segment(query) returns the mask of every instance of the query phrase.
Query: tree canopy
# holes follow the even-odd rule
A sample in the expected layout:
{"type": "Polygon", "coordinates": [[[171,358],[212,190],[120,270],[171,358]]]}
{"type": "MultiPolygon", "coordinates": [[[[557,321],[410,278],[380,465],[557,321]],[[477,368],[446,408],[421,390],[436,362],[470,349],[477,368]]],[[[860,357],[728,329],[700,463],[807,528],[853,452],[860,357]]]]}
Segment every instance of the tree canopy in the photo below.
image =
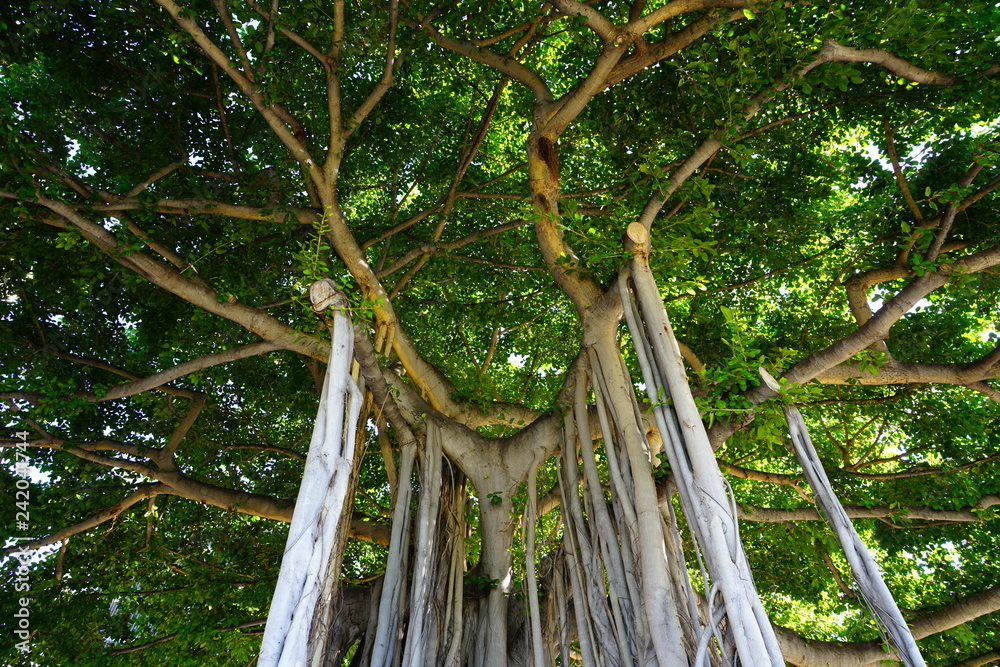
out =
{"type": "MultiPolygon", "coordinates": [[[[838,497],[876,560],[929,666],[1000,664],[1000,388],[1000,198],[1000,5],[976,0],[896,3],[740,0],[469,2],[305,0],[33,0],[0,8],[0,200],[3,493],[6,590],[1,625],[13,637],[20,595],[30,596],[31,660],[50,665],[251,665],[256,660],[315,417],[330,347],[326,320],[312,311],[307,292],[316,280],[332,279],[348,297],[370,392],[363,407],[348,536],[342,548],[341,617],[330,659],[359,665],[374,632],[378,601],[390,555],[394,512],[416,455],[413,514],[426,488],[441,498],[438,597],[456,631],[440,640],[452,664],[532,664],[529,601],[540,600],[546,659],[563,665],[587,655],[570,584],[575,484],[598,490],[575,501],[589,527],[598,525],[605,502],[622,545],[640,535],[619,502],[623,484],[656,493],[665,526],[675,516],[678,554],[701,605],[711,603],[698,552],[652,410],[668,396],[648,396],[620,288],[638,253],[626,233],[636,223],[649,232],[648,265],[688,368],[691,390],[733,499],[756,588],[789,665],[866,665],[893,659],[795,457],[782,408],[798,405],[838,497]],[[648,458],[619,471],[603,420],[602,391],[612,412],[636,392],[648,458]],[[760,367],[779,380],[777,392],[761,381],[760,367]],[[588,468],[586,423],[597,447],[588,468]]],[[[612,581],[612,560],[587,574],[612,581]]],[[[8,664],[23,658],[15,645],[0,654],[8,664]]],[[[630,634],[634,660],[646,649],[630,634]]]]}

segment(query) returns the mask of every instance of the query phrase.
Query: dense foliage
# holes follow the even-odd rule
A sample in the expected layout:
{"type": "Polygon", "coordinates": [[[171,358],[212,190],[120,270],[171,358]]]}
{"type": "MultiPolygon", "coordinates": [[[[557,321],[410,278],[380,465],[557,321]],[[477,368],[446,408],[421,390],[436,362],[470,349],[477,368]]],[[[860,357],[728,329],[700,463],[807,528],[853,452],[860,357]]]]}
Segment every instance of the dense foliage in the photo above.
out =
{"type": "MultiPolygon", "coordinates": [[[[835,488],[880,566],[930,665],[1000,664],[1000,522],[1000,389],[1000,277],[1000,6],[979,0],[894,3],[714,0],[477,3],[209,0],[37,0],[0,9],[0,280],[0,378],[4,413],[3,526],[36,550],[30,569],[32,658],[51,665],[249,665],[255,660],[305,456],[328,348],[325,324],[311,310],[305,290],[318,278],[332,278],[350,295],[355,323],[375,340],[381,366],[413,387],[434,414],[499,439],[565,411],[594,333],[622,318],[608,298],[627,255],[621,237],[636,219],[651,229],[652,268],[690,369],[692,388],[741,512],[744,545],[772,621],[805,639],[844,642],[844,659],[881,639],[830,531],[818,517],[787,439],[782,404],[800,405],[835,488]],[[760,391],[760,366],[786,382],[778,398],[760,391]],[[30,479],[29,522],[19,524],[18,479],[30,479]],[[14,467],[26,450],[31,474],[14,467]]],[[[363,597],[384,570],[399,441],[378,405],[371,405],[343,569],[345,606],[363,597]]],[[[502,491],[466,484],[466,597],[489,595],[499,580],[478,568],[480,504],[501,506],[517,527],[511,600],[524,599],[524,476],[502,491]]],[[[538,562],[543,570],[562,540],[555,457],[539,468],[538,562]]],[[[0,620],[6,642],[16,628],[18,559],[7,558],[0,620]]],[[[619,330],[621,350],[641,388],[628,332],[619,330]]],[[[423,434],[422,417],[403,410],[414,433],[423,434]]],[[[671,473],[663,463],[652,471],[663,489],[671,473]]],[[[7,641],[2,661],[21,659],[7,641]]]]}

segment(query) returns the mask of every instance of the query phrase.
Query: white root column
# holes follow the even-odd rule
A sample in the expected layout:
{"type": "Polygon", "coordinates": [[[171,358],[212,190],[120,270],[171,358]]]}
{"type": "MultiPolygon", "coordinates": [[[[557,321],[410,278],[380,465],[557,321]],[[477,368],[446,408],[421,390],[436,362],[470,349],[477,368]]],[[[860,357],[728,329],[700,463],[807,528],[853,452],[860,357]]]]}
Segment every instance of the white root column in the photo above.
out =
{"type": "Polygon", "coordinates": [[[310,296],[315,312],[330,309],[331,352],[315,425],[278,578],[267,621],[258,667],[320,667],[325,661],[340,562],[338,545],[345,534],[345,510],[352,472],[357,426],[363,395],[350,373],[353,356],[353,326],[347,314],[347,300],[328,279],[311,285],[310,296]]]}
{"type": "Polygon", "coordinates": [[[623,275],[620,282],[623,304],[656,420],[679,494],[683,510],[694,530],[712,585],[707,587],[710,620],[703,633],[715,632],[716,618],[727,620],[724,645],[731,641],[742,664],[782,666],[784,662],[770,622],[757,594],[739,534],[735,509],[689,387],[681,356],[657,287],[648,265],[649,237],[644,225],[633,223],[626,231],[632,253],[631,271],[638,310],[628,294],[623,275]],[[724,606],[717,610],[712,604],[718,594],[724,606]]]}
{"type": "MultiPolygon", "coordinates": [[[[806,424],[798,408],[789,404],[784,410],[792,443],[816,502],[837,536],[862,596],[884,626],[906,667],[924,667],[925,663],[909,628],[883,578],[879,567],[856,531],[851,521],[834,491],[811,440],[806,424]]],[[[778,392],[779,384],[761,367],[760,372],[766,384],[778,392]]]]}

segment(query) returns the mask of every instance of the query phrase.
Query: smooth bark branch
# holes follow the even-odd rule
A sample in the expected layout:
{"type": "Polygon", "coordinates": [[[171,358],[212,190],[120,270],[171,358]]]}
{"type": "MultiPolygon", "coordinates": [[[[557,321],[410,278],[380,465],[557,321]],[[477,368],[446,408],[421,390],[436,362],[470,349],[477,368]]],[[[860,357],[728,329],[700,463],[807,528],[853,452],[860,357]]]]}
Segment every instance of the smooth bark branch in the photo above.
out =
{"type": "Polygon", "coordinates": [[[179,269],[193,268],[191,264],[186,261],[186,259],[153,238],[137,225],[129,215],[114,216],[124,222],[128,230],[143,241],[145,245],[179,269]]]}
{"type": "MultiPolygon", "coordinates": [[[[289,523],[292,517],[294,502],[208,484],[181,476],[175,476],[172,484],[161,482],[147,483],[139,493],[146,494],[137,496],[129,506],[153,495],[172,495],[226,510],[289,523]]],[[[389,527],[360,513],[354,513],[349,526],[349,536],[383,545],[389,545],[389,527]]],[[[27,549],[35,549],[60,542],[68,535],[58,531],[49,536],[22,545],[27,549]]],[[[80,522],[87,525],[71,534],[82,532],[100,523],[80,522]]],[[[109,513],[102,521],[114,518],[116,505],[105,511],[109,513]]]]}
{"type": "Polygon", "coordinates": [[[637,20],[630,21],[627,28],[636,34],[642,34],[659,24],[667,20],[680,15],[706,9],[725,8],[740,9],[748,7],[750,3],[745,0],[673,0],[637,20]]]}
{"type": "Polygon", "coordinates": [[[1000,649],[998,649],[972,657],[952,665],[951,667],[980,667],[1000,660],[1000,649]]]}
{"type": "MultiPolygon", "coordinates": [[[[290,207],[271,208],[236,205],[214,200],[198,198],[168,199],[160,199],[154,202],[142,202],[132,198],[125,199],[120,197],[109,203],[103,204],[89,204],[86,208],[98,213],[137,210],[152,210],[166,214],[190,216],[201,213],[226,216],[237,219],[294,223],[313,226],[321,221],[321,210],[312,208],[290,207]]],[[[73,208],[85,208],[81,206],[73,208]]]]}
{"type": "Polygon", "coordinates": [[[825,55],[824,62],[863,62],[876,64],[893,73],[907,80],[922,84],[942,86],[951,86],[958,83],[958,78],[952,75],[923,69],[887,51],[880,49],[858,49],[843,45],[832,39],[827,39],[823,43],[820,53],[825,55]]]}
{"type": "Polygon", "coordinates": [[[720,468],[729,474],[739,478],[779,485],[790,486],[794,486],[798,484],[802,481],[801,476],[761,471],[745,468],[721,461],[719,461],[720,468]]]}
{"type": "Polygon", "coordinates": [[[366,250],[377,243],[403,231],[426,218],[437,211],[442,202],[440,200],[432,205],[373,237],[361,244],[362,250],[366,250]]]}
{"type": "Polygon", "coordinates": [[[885,664],[885,661],[898,660],[896,654],[887,652],[880,641],[850,643],[807,639],[789,629],[774,624],[774,628],[784,656],[789,665],[796,667],[873,667],[885,664]]]}
{"type": "Polygon", "coordinates": [[[986,382],[975,382],[965,385],[965,386],[983,394],[995,402],[1000,403],[1000,391],[999,391],[986,382]]]}
{"type": "Polygon", "coordinates": [[[392,331],[392,348],[405,368],[409,378],[425,392],[433,407],[449,417],[466,423],[480,425],[486,423],[507,422],[499,415],[528,415],[526,423],[538,414],[519,406],[511,406],[498,402],[489,406],[484,410],[482,406],[474,408],[453,399],[454,387],[448,379],[418,353],[412,341],[402,328],[392,306],[389,296],[355,240],[339,206],[334,205],[328,212],[329,229],[325,235],[358,282],[367,297],[372,298],[374,312],[380,325],[392,331]]]}
{"type": "MultiPolygon", "coordinates": [[[[789,663],[798,667],[874,667],[888,660],[899,660],[899,655],[887,653],[879,641],[851,643],[809,640],[785,628],[775,627],[785,657],[789,663]]],[[[1000,611],[1000,584],[936,611],[924,614],[909,623],[913,636],[919,639],[950,629],[984,615],[1000,611]]]]}
{"type": "MultiPolygon", "coordinates": [[[[832,62],[868,62],[877,64],[910,81],[935,85],[951,86],[959,82],[954,76],[922,69],[884,50],[874,49],[861,50],[842,45],[832,39],[827,39],[808,63],[793,72],[787,77],[775,80],[769,87],[753,96],[739,118],[707,139],[670,175],[668,187],[653,194],[642,211],[638,219],[647,229],[651,228],[656,216],[669,198],[709,157],[722,147],[722,139],[728,134],[739,132],[743,125],[758,113],[765,103],[778,93],[782,92],[791,86],[793,81],[802,79],[811,71],[822,64],[832,62]]],[[[647,16],[651,17],[660,12],[667,13],[674,5],[697,4],[696,0],[681,2],[674,1],[647,16]]],[[[733,6],[743,7],[747,5],[741,3],[733,6]]]]}
{"type": "Polygon", "coordinates": [[[396,50],[396,35],[399,16],[398,0],[390,0],[388,8],[389,14],[389,31],[386,49],[386,56],[382,74],[373,89],[350,117],[342,131],[345,142],[360,126],[365,119],[389,90],[394,80],[394,70],[397,65],[396,50]]]}
{"type": "Polygon", "coordinates": [[[324,359],[328,344],[301,332],[258,310],[236,301],[230,302],[220,300],[219,295],[204,281],[186,278],[173,267],[139,253],[127,254],[113,234],[103,227],[81,215],[66,203],[38,195],[38,203],[71,222],[89,241],[120,264],[133,271],[148,281],[205,310],[236,322],[261,337],[287,349],[320,359],[324,359]]]}
{"type": "Polygon", "coordinates": [[[411,379],[425,391],[434,408],[452,418],[461,419],[478,411],[466,409],[452,398],[454,388],[450,381],[418,353],[412,341],[403,329],[396,315],[389,295],[368,262],[365,253],[357,243],[335,197],[327,207],[325,221],[327,230],[324,235],[360,285],[366,297],[372,300],[374,313],[379,324],[393,331],[392,346],[411,379]]]}
{"type": "Polygon", "coordinates": [[[242,67],[242,72],[250,82],[254,82],[254,71],[251,65],[245,48],[237,32],[232,20],[232,16],[227,5],[227,0],[213,0],[213,3],[230,39],[230,41],[240,60],[242,67]]]}
{"type": "Polygon", "coordinates": [[[910,624],[914,635],[918,639],[942,632],[975,619],[984,615],[1000,611],[1000,585],[996,585],[982,592],[933,612],[925,614],[919,617],[910,624]]]}
{"type": "Polygon", "coordinates": [[[379,410],[392,426],[401,447],[411,446],[415,449],[418,445],[418,441],[398,407],[392,390],[386,380],[383,370],[378,363],[374,347],[366,332],[360,327],[355,327],[354,334],[354,352],[367,388],[375,398],[375,403],[379,410]]]}
{"type": "Polygon", "coordinates": [[[577,0],[551,0],[553,6],[567,16],[575,16],[583,18],[587,27],[595,33],[604,43],[615,39],[620,31],[619,27],[615,25],[595,8],[577,0]]]}
{"type": "Polygon", "coordinates": [[[288,113],[274,105],[268,104],[251,79],[234,67],[229,59],[189,15],[189,10],[183,9],[172,0],[156,0],[195,41],[212,61],[230,77],[253,104],[272,130],[299,163],[305,165],[310,175],[317,184],[321,184],[324,180],[322,172],[312,159],[306,147],[293,133],[290,127],[297,124],[288,113]]]}
{"type": "MultiPolygon", "coordinates": [[[[621,59],[615,66],[604,82],[604,89],[609,88],[630,77],[649,66],[678,52],[709,32],[726,19],[731,20],[738,17],[734,15],[726,16],[711,12],[691,23],[681,30],[671,34],[641,50],[637,48],[634,53],[621,59]]],[[[738,16],[743,16],[741,11],[738,16]]]]}
{"type": "Polygon", "coordinates": [[[457,249],[486,238],[530,224],[528,220],[521,219],[472,233],[458,240],[447,242],[429,242],[408,251],[388,266],[375,273],[380,279],[401,269],[414,260],[422,256],[444,252],[457,249]]]}
{"type": "Polygon", "coordinates": [[[854,361],[829,368],[817,374],[814,379],[824,384],[851,384],[874,385],[903,384],[926,384],[933,383],[963,385],[974,384],[984,380],[1000,378],[1000,362],[995,362],[992,366],[981,368],[974,362],[970,364],[954,363],[950,364],[938,363],[908,363],[889,360],[873,371],[868,366],[862,369],[859,362],[854,361]]]}
{"type": "Polygon", "coordinates": [[[340,165],[343,157],[346,139],[342,119],[342,104],[341,75],[344,69],[342,60],[345,29],[345,0],[334,0],[332,21],[331,44],[325,60],[327,64],[324,68],[328,122],[328,146],[324,163],[321,169],[324,178],[315,181],[319,194],[319,198],[325,208],[334,204],[338,195],[340,165]]]}
{"type": "MultiPolygon", "coordinates": [[[[984,496],[974,505],[967,509],[953,510],[938,510],[922,506],[895,508],[887,506],[844,506],[844,510],[851,519],[878,519],[887,518],[895,520],[918,520],[953,523],[976,523],[984,521],[983,517],[974,510],[981,510],[1000,505],[1000,496],[994,494],[984,496]]],[[[793,509],[762,508],[749,505],[740,505],[740,520],[767,523],[781,523],[793,521],[817,521],[823,518],[815,507],[793,509]]]]}
{"type": "Polygon", "coordinates": [[[914,218],[915,221],[919,222],[923,220],[923,216],[913,197],[907,181],[900,166],[894,138],[894,130],[887,119],[883,121],[886,138],[886,148],[895,177],[905,202],[914,218]]]}
{"type": "MultiPolygon", "coordinates": [[[[133,381],[141,381],[143,377],[125,370],[101,360],[56,351],[46,346],[41,346],[28,343],[31,348],[57,358],[63,359],[86,366],[101,369],[133,381]]],[[[154,388],[159,391],[171,395],[181,396],[193,399],[199,392],[186,389],[173,387],[161,384],[154,388]]],[[[36,394],[38,398],[43,394],[36,394]]]]}
{"type": "MultiPolygon", "coordinates": [[[[920,300],[958,275],[978,272],[1000,263],[1000,246],[994,246],[962,258],[942,267],[939,271],[916,278],[900,291],[864,324],[855,331],[823,349],[811,354],[794,365],[781,377],[790,384],[803,384],[834,368],[878,340],[884,340],[888,335],[891,326],[917,304],[920,300]]],[[[718,421],[709,431],[714,444],[718,446],[741,425],[733,421],[718,421]]],[[[745,397],[755,405],[775,397],[777,392],[762,384],[746,392],[745,397]]]]}
{"type": "Polygon", "coordinates": [[[115,519],[124,511],[145,499],[153,497],[164,491],[165,485],[158,483],[145,483],[137,486],[135,491],[119,502],[98,512],[87,519],[54,532],[45,537],[27,542],[22,543],[18,546],[9,548],[4,551],[4,555],[8,556],[20,550],[32,550],[58,543],[70,537],[84,532],[94,527],[110,520],[115,519]]]}
{"type": "Polygon", "coordinates": [[[161,460],[167,457],[173,457],[177,449],[199,416],[207,401],[207,397],[203,394],[199,394],[196,398],[193,399],[185,416],[177,426],[164,446],[160,456],[161,460]]]}
{"type": "Polygon", "coordinates": [[[426,33],[435,43],[444,48],[465,56],[472,60],[485,64],[507,75],[526,86],[534,95],[537,100],[544,101],[552,101],[552,95],[547,85],[537,74],[510,55],[502,55],[468,40],[451,38],[447,37],[430,25],[426,18],[421,23],[412,19],[406,19],[408,26],[415,30],[426,33]]]}
{"type": "MultiPolygon", "coordinates": [[[[248,4],[270,25],[264,51],[265,55],[272,50],[275,37],[275,25],[278,15],[278,0],[273,0],[270,11],[265,11],[261,5],[253,0],[247,0],[248,4]]],[[[326,70],[330,67],[329,59],[319,49],[296,33],[284,27],[278,27],[277,31],[318,60],[326,70]]]]}
{"type": "Polygon", "coordinates": [[[97,397],[97,401],[113,400],[136,395],[145,391],[159,387],[179,378],[207,368],[245,358],[255,356],[282,349],[280,345],[270,342],[259,342],[233,348],[221,352],[204,355],[135,381],[110,387],[103,396],[97,397]]]}
{"type": "MultiPolygon", "coordinates": [[[[847,279],[844,284],[849,306],[856,322],[859,326],[863,325],[871,319],[872,313],[868,300],[868,293],[873,285],[913,276],[913,272],[908,267],[898,264],[893,266],[878,268],[854,275],[847,279]]],[[[888,354],[888,349],[883,345],[878,350],[888,354]]]]}
{"type": "Polygon", "coordinates": [[[960,212],[964,210],[986,195],[991,193],[1000,188],[1000,176],[996,176],[983,186],[971,194],[965,197],[962,201],[954,206],[960,212]]]}
{"type": "Polygon", "coordinates": [[[186,155],[185,158],[170,163],[152,173],[149,177],[137,184],[126,193],[126,197],[135,197],[145,190],[157,181],[165,177],[180,167],[188,163],[186,155]]]}
{"type": "MultiPolygon", "coordinates": [[[[958,211],[956,207],[948,205],[945,211],[942,215],[936,234],[924,256],[925,262],[932,262],[936,260],[951,229],[958,211]]],[[[958,181],[957,184],[960,188],[968,187],[983,168],[982,164],[974,163],[958,181]]]]}

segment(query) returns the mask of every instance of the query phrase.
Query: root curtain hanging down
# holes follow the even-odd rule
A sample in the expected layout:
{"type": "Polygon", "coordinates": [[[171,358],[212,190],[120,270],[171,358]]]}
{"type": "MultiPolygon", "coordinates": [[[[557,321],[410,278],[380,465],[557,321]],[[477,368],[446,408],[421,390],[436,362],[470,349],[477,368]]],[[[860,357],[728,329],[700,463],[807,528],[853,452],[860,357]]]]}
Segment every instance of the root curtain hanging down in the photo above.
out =
{"type": "Polygon", "coordinates": [[[346,310],[347,300],[328,279],[312,284],[310,296],[315,312],[330,310],[331,351],[318,412],[279,575],[267,621],[258,667],[318,667],[325,665],[340,566],[343,541],[346,537],[347,508],[358,421],[363,393],[350,375],[353,353],[353,327],[346,310]]]}
{"type": "MultiPolygon", "coordinates": [[[[627,237],[632,260],[619,276],[617,286],[647,392],[654,429],[640,407],[614,326],[592,330],[562,414],[562,427],[539,439],[526,430],[513,438],[485,438],[435,410],[389,372],[383,376],[363,334],[357,338],[361,366],[381,404],[395,412],[394,424],[410,434],[401,439],[385,575],[369,595],[367,627],[350,640],[338,628],[337,578],[351,504],[351,480],[362,391],[350,377],[354,332],[340,297],[328,280],[314,285],[311,293],[316,311],[332,306],[331,355],[311,446],[258,664],[269,667],[338,664],[348,647],[334,644],[357,641],[351,665],[389,667],[430,664],[477,667],[560,664],[713,667],[784,664],[778,640],[758,595],[738,531],[736,508],[689,388],[681,356],[648,263],[649,237],[642,225],[630,225],[627,237]],[[552,454],[561,436],[558,501],[562,506],[561,545],[541,555],[535,543],[538,502],[538,469],[552,454]],[[528,497],[522,530],[525,582],[521,596],[509,588],[515,534],[511,500],[526,481],[528,497]],[[485,537],[478,566],[467,562],[465,508],[469,489],[474,487],[485,537]],[[691,533],[705,593],[696,593],[682,547],[683,539],[670,497],[676,493],[691,533]],[[666,490],[657,487],[653,469],[655,432],[659,433],[671,473],[666,490]],[[478,579],[490,583],[485,595],[468,589],[478,579]],[[422,444],[408,430],[420,430],[422,444]]],[[[796,448],[805,430],[790,418],[796,448]]],[[[894,605],[889,598],[873,596],[878,610],[894,605]]],[[[905,647],[891,621],[886,621],[898,647],[905,647]]]]}

